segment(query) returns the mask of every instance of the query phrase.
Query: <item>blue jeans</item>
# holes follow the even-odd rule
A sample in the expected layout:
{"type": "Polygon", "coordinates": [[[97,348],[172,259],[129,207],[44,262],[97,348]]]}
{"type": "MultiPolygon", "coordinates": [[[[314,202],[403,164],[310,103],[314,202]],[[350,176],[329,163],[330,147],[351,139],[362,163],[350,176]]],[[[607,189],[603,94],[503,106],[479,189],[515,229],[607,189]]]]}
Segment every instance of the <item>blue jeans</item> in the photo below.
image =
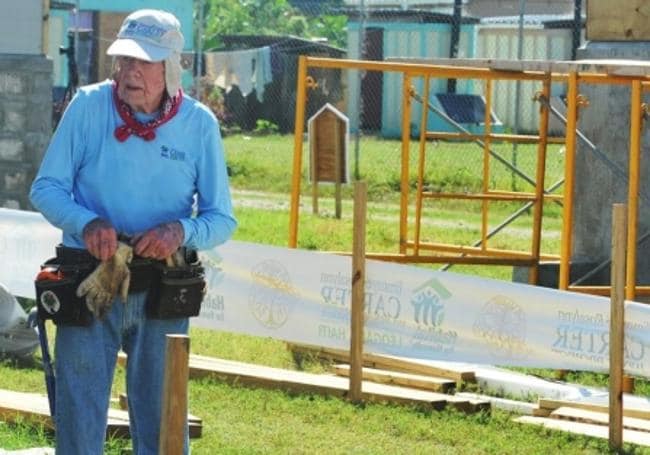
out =
{"type": "MultiPolygon", "coordinates": [[[[114,372],[118,352],[121,348],[127,355],[126,382],[133,453],[139,455],[158,454],[158,449],[166,339],[166,334],[188,334],[188,318],[164,320],[146,319],[144,308],[146,293],[130,294],[126,305],[117,297],[104,321],[95,321],[90,327],[57,326],[55,352],[56,400],[56,455],[87,455],[102,454],[106,433],[107,415],[114,372]]],[[[189,451],[188,427],[185,423],[185,454],[189,451]]]]}

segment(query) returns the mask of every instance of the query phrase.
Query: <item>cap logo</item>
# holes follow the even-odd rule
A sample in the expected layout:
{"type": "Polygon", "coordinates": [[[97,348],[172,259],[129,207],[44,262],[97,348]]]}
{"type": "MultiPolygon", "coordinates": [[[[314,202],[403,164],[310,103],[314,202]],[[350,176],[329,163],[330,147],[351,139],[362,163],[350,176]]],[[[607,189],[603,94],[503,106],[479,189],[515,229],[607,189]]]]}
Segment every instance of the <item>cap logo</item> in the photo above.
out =
{"type": "Polygon", "coordinates": [[[121,34],[124,37],[142,38],[146,38],[157,41],[165,34],[166,30],[162,28],[155,25],[147,25],[137,21],[132,20],[128,22],[121,34]]]}

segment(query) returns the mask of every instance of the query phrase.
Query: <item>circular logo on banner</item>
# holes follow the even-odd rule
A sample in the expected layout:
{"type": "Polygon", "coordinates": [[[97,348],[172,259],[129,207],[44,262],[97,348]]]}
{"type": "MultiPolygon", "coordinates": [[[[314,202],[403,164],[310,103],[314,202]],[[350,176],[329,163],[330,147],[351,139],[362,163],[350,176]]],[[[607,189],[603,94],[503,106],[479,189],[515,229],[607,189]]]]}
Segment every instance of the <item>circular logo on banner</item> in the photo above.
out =
{"type": "Polygon", "coordinates": [[[53,314],[57,313],[59,310],[61,305],[59,300],[55,293],[50,290],[46,290],[41,294],[40,298],[40,302],[42,306],[48,313],[53,314]]]}
{"type": "Polygon", "coordinates": [[[512,359],[526,358],[526,321],[525,314],[521,307],[508,297],[502,296],[495,296],[484,305],[473,326],[473,332],[476,336],[484,339],[492,355],[512,359]]]}
{"type": "Polygon", "coordinates": [[[285,324],[290,314],[294,293],[288,272],[282,264],[274,260],[266,260],[254,266],[251,271],[253,283],[249,297],[249,307],[253,316],[264,326],[275,330],[285,324]]]}

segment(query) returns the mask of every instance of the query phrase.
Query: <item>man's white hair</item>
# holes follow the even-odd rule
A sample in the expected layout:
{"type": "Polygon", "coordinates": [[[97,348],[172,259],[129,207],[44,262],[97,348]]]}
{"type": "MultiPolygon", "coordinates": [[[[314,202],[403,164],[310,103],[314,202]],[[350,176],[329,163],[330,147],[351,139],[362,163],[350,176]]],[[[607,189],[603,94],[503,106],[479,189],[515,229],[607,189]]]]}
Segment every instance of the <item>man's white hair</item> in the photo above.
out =
{"type": "Polygon", "coordinates": [[[173,52],[168,58],[164,60],[166,89],[169,96],[172,97],[176,96],[181,86],[181,73],[182,69],[181,64],[181,54],[177,52],[173,52]]]}

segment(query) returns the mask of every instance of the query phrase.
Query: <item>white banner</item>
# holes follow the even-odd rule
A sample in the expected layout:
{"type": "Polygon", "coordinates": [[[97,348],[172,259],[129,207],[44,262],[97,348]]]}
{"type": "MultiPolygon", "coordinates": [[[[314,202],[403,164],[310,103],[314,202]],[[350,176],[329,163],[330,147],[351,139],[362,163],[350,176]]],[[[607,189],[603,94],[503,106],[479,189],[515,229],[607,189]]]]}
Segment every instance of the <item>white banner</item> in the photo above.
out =
{"type": "MultiPolygon", "coordinates": [[[[413,358],[502,365],[557,368],[576,370],[607,371],[609,361],[609,299],[601,297],[426,269],[418,267],[368,260],[366,267],[365,337],[364,351],[413,358]]],[[[192,319],[193,326],[275,338],[293,342],[348,350],[350,341],[351,257],[234,241],[215,249],[200,254],[206,269],[208,291],[199,317],[192,319]]],[[[33,278],[42,262],[52,255],[61,234],[36,213],[0,209],[0,280],[16,295],[34,298],[33,278]]],[[[625,368],[628,374],[650,377],[650,363],[644,354],[650,340],[650,306],[626,301],[625,311],[626,325],[625,368]]]]}

